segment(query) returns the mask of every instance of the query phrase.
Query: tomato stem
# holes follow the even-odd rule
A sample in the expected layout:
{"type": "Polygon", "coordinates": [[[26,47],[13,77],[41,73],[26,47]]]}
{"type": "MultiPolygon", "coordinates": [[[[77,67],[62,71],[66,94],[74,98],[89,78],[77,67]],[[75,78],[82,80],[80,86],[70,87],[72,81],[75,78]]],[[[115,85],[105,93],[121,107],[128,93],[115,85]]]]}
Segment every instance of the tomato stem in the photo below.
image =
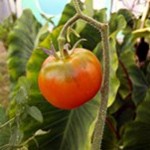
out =
{"type": "Polygon", "coordinates": [[[65,37],[67,30],[67,28],[73,24],[79,19],[81,19],[85,21],[97,29],[101,32],[103,47],[103,74],[104,72],[103,79],[103,84],[101,90],[101,103],[99,108],[98,115],[95,126],[93,134],[92,146],[92,150],[100,150],[104,129],[106,116],[108,99],[109,87],[109,73],[110,68],[109,47],[109,41],[108,37],[109,33],[108,24],[99,22],[92,18],[82,13],[81,9],[80,8],[80,0],[73,0],[74,6],[76,10],[76,14],[69,20],[67,22],[63,27],[60,33],[58,40],[60,53],[61,53],[61,57],[64,58],[66,57],[64,52],[63,51],[63,46],[65,45],[66,39],[65,41],[65,37]]]}
{"type": "MultiPolygon", "coordinates": [[[[59,48],[60,54],[62,59],[66,58],[66,54],[64,52],[64,47],[66,40],[65,36],[67,31],[68,27],[75,23],[79,18],[79,15],[77,14],[75,15],[71,18],[71,19],[66,22],[66,23],[63,27],[58,38],[59,48]]],[[[68,54],[67,55],[68,57],[68,54]]]]}
{"type": "Polygon", "coordinates": [[[106,24],[103,29],[101,33],[102,37],[103,47],[103,84],[101,90],[101,103],[99,109],[97,120],[96,125],[95,123],[95,128],[93,134],[94,132],[93,139],[92,150],[100,150],[103,136],[105,123],[107,111],[107,107],[109,91],[109,82],[110,66],[109,49],[108,31],[108,27],[106,24]]]}

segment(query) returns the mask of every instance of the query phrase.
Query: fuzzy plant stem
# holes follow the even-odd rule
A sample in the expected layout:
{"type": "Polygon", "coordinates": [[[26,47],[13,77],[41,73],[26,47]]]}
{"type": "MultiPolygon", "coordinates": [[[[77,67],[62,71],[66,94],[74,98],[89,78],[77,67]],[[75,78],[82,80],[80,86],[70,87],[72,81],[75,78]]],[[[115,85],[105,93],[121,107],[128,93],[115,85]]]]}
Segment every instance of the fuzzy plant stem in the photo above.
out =
{"type": "Polygon", "coordinates": [[[101,101],[98,113],[98,115],[93,134],[92,146],[92,150],[99,150],[101,149],[101,145],[104,129],[106,117],[107,107],[108,100],[109,86],[109,72],[110,68],[109,63],[110,65],[109,50],[109,44],[108,33],[109,35],[108,25],[107,23],[103,23],[99,22],[92,18],[82,13],[79,3],[80,3],[80,0],[73,0],[75,8],[77,13],[69,20],[67,22],[60,33],[58,40],[59,45],[59,49],[61,53],[62,57],[64,57],[63,51],[63,47],[65,43],[65,36],[67,28],[73,24],[79,19],[81,19],[85,21],[100,31],[102,37],[103,49],[103,82],[101,90],[101,101]]]}
{"type": "Polygon", "coordinates": [[[103,84],[101,90],[101,101],[98,113],[98,115],[94,131],[93,138],[92,146],[92,150],[99,150],[101,149],[101,145],[103,136],[105,123],[107,110],[108,97],[109,89],[109,81],[110,67],[109,50],[108,33],[108,28],[106,25],[103,32],[101,32],[103,44],[103,71],[103,84]]]}
{"type": "Polygon", "coordinates": [[[95,126],[92,143],[92,150],[100,150],[101,148],[101,146],[103,135],[105,123],[107,110],[108,97],[109,89],[109,76],[110,68],[109,47],[109,43],[108,34],[109,36],[108,24],[104,23],[101,23],[88,16],[83,14],[81,11],[79,4],[79,0],[74,0],[74,5],[76,10],[79,15],[80,18],[90,24],[96,28],[100,31],[102,37],[103,49],[103,84],[101,90],[101,101],[99,109],[98,114],[97,120],[95,126]]]}
{"type": "Polygon", "coordinates": [[[63,50],[64,50],[64,47],[66,40],[65,36],[67,31],[68,27],[75,23],[79,18],[79,15],[78,14],[74,15],[71,19],[70,17],[70,21],[69,19],[63,27],[59,35],[58,40],[60,53],[62,58],[65,58],[65,54],[63,50]]]}

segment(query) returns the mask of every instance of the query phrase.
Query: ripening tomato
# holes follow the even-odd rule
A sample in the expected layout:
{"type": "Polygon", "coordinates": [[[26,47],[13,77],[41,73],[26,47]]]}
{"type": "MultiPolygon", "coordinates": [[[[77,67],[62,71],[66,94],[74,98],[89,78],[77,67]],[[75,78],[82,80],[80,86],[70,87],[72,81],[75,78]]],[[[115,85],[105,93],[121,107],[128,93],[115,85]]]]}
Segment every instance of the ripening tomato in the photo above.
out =
{"type": "Polygon", "coordinates": [[[95,55],[90,51],[82,48],[75,48],[72,54],[71,54],[67,57],[63,59],[56,58],[53,56],[49,56],[44,62],[42,66],[39,74],[38,81],[39,87],[42,94],[46,99],[47,101],[56,107],[57,107],[61,109],[73,109],[82,105],[93,98],[101,87],[102,79],[102,70],[101,65],[99,61],[95,55]]]}

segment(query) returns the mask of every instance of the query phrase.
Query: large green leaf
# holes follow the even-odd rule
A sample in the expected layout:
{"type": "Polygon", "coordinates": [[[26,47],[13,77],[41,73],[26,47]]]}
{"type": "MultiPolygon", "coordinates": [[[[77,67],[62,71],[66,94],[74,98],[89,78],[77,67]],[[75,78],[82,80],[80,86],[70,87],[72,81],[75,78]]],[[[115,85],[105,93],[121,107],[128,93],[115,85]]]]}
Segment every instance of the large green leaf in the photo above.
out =
{"type": "Polygon", "coordinates": [[[131,43],[129,44],[128,42],[126,43],[123,42],[121,45],[119,51],[120,49],[119,62],[119,66],[118,70],[117,75],[120,81],[121,81],[119,89],[119,93],[123,99],[125,99],[132,94],[133,87],[133,83],[132,83],[130,75],[130,71],[132,71],[132,67],[136,66],[135,65],[135,57],[134,57],[135,55],[133,51],[130,50],[132,50],[131,46],[132,47],[131,43]]]}
{"type": "Polygon", "coordinates": [[[34,42],[36,41],[36,37],[39,30],[41,26],[37,21],[30,10],[24,10],[22,15],[17,21],[12,31],[10,32],[9,36],[9,40],[8,59],[8,64],[10,77],[12,82],[16,82],[19,76],[20,77],[21,75],[25,75],[26,65],[27,62],[31,54],[34,47],[34,42]]]}
{"type": "Polygon", "coordinates": [[[124,135],[123,144],[124,150],[146,150],[150,149],[150,117],[150,110],[149,112],[150,104],[150,90],[148,90],[146,94],[146,97],[144,102],[142,102],[141,106],[140,104],[137,110],[137,115],[134,121],[128,125],[125,131],[124,135]]]}
{"type": "Polygon", "coordinates": [[[120,86],[120,82],[118,78],[117,77],[117,71],[119,64],[117,52],[117,47],[116,38],[120,31],[122,31],[126,26],[126,22],[123,16],[121,15],[117,15],[116,13],[114,14],[113,14],[111,19],[110,20],[110,48],[109,52],[110,50],[110,86],[109,99],[108,106],[112,106],[110,105],[114,102],[119,86],[120,86]]]}
{"type": "Polygon", "coordinates": [[[133,84],[133,91],[132,95],[133,97],[133,101],[136,103],[134,104],[139,104],[141,102],[145,99],[146,93],[149,88],[149,86],[145,76],[143,72],[136,66],[132,67],[132,68],[130,72],[130,76],[133,84]]]}
{"type": "Polygon", "coordinates": [[[129,75],[128,71],[126,67],[122,61],[123,60],[119,59],[119,67],[117,73],[117,75],[120,81],[121,81],[119,89],[119,91],[118,91],[120,95],[122,98],[122,99],[126,100],[124,99],[128,98],[128,96],[130,96],[132,92],[132,83],[130,78],[129,75]]]}
{"type": "Polygon", "coordinates": [[[109,92],[108,107],[111,106],[115,99],[120,83],[116,75],[116,74],[118,67],[118,60],[116,50],[116,43],[114,38],[111,38],[110,41],[110,84],[109,88],[110,86],[109,92]]]}
{"type": "MultiPolygon", "coordinates": [[[[145,99],[146,93],[149,88],[148,79],[150,78],[147,78],[142,70],[136,66],[135,61],[135,56],[134,52],[130,50],[127,50],[121,53],[120,58],[124,66],[125,71],[128,78],[128,82],[126,82],[128,85],[129,90],[132,95],[132,98],[134,102],[136,105],[143,101],[145,99]]],[[[148,71],[147,73],[147,77],[149,75],[148,71]]]]}
{"type": "Polygon", "coordinates": [[[60,20],[58,24],[58,26],[63,25],[74,15],[76,11],[75,12],[75,8],[74,8],[72,3],[70,3],[66,5],[63,12],[60,20]]]}

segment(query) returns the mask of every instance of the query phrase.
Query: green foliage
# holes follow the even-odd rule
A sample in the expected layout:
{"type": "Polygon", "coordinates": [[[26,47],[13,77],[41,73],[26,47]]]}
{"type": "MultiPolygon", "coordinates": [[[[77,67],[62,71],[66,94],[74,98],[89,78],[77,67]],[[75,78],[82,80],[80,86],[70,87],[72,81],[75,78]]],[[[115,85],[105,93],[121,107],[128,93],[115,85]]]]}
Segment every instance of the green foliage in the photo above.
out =
{"type": "Polygon", "coordinates": [[[8,119],[6,115],[6,111],[1,105],[0,107],[0,134],[1,132],[0,137],[0,147],[8,143],[9,141],[9,136],[11,131],[9,127],[6,123],[7,119],[8,119]]]}
{"type": "MultiPolygon", "coordinates": [[[[38,87],[38,73],[44,60],[47,56],[41,49],[41,47],[50,49],[52,42],[57,51],[58,49],[58,45],[57,38],[65,22],[75,14],[75,10],[72,3],[67,4],[62,14],[62,16],[57,26],[49,33],[46,25],[42,27],[37,21],[30,10],[25,10],[20,18],[16,22],[8,37],[9,40],[8,61],[9,70],[11,81],[13,88],[10,94],[11,100],[7,110],[1,107],[0,108],[0,149],[5,149],[22,148],[32,150],[91,150],[91,140],[99,106],[100,98],[99,92],[93,99],[93,100],[74,110],[69,111],[57,109],[47,102],[41,94],[38,87]]],[[[105,129],[102,144],[102,149],[107,150],[146,150],[150,149],[149,140],[150,129],[149,125],[150,85],[150,63],[147,59],[142,67],[138,67],[135,60],[135,44],[139,37],[144,36],[148,42],[149,40],[149,20],[146,21],[144,30],[138,30],[138,25],[136,25],[139,20],[134,17],[131,11],[122,9],[117,12],[110,15],[109,26],[110,33],[109,37],[110,45],[110,59],[111,63],[110,72],[110,84],[108,110],[105,129]]],[[[101,34],[94,28],[90,25],[79,21],[71,27],[81,38],[87,39],[87,41],[79,45],[90,50],[102,61],[103,60],[102,49],[101,34]]],[[[103,22],[107,22],[106,13],[106,9],[97,10],[93,10],[91,6],[91,0],[87,0],[85,4],[89,9],[84,12],[90,15],[97,20],[103,22]]],[[[71,46],[80,38],[70,33],[71,46]]],[[[85,7],[83,3],[81,7],[85,7]]]]}
{"type": "Polygon", "coordinates": [[[137,114],[135,120],[127,126],[127,127],[124,134],[123,142],[124,146],[124,150],[130,150],[135,149],[133,150],[138,150],[143,149],[141,150],[146,150],[150,149],[150,142],[149,144],[150,138],[149,139],[150,131],[150,117],[149,119],[150,111],[149,112],[150,104],[150,89],[149,91],[148,89],[147,94],[145,98],[145,101],[142,102],[140,106],[138,106],[136,113],[137,114]]]}
{"type": "Polygon", "coordinates": [[[11,31],[14,25],[15,20],[14,19],[13,15],[11,15],[3,21],[0,25],[0,41],[2,41],[6,44],[4,45],[7,46],[7,42],[8,38],[7,40],[9,32],[11,31]]]}
{"type": "Polygon", "coordinates": [[[8,58],[8,63],[10,78],[12,82],[13,83],[15,83],[17,81],[20,76],[25,75],[26,64],[30,56],[35,45],[34,44],[39,28],[40,30],[41,25],[38,23],[30,10],[25,10],[23,14],[17,21],[13,29],[9,34],[8,41],[9,39],[8,58]],[[21,59],[18,59],[19,58],[21,59]]]}

